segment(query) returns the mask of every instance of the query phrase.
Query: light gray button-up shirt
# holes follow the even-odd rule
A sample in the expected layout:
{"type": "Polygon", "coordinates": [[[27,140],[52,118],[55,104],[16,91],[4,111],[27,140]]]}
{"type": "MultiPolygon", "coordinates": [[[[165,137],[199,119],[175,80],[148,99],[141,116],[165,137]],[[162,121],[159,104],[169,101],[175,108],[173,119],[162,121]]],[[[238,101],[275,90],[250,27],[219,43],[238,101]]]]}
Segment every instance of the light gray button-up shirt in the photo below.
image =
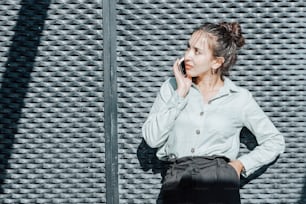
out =
{"type": "Polygon", "coordinates": [[[153,148],[158,148],[157,157],[162,160],[166,160],[188,156],[207,156],[216,155],[225,156],[233,160],[238,158],[246,168],[242,175],[248,176],[262,166],[271,162],[281,153],[284,151],[285,145],[284,138],[256,102],[249,91],[241,87],[236,86],[229,78],[225,78],[224,85],[216,96],[205,105],[201,94],[195,85],[193,84],[185,98],[180,97],[176,91],[176,82],[175,78],[169,78],[162,86],[154,103],[147,119],[142,128],[142,133],[147,144],[153,148]],[[259,145],[250,152],[237,158],[240,146],[240,132],[243,127],[247,127],[255,136],[259,145]]]}

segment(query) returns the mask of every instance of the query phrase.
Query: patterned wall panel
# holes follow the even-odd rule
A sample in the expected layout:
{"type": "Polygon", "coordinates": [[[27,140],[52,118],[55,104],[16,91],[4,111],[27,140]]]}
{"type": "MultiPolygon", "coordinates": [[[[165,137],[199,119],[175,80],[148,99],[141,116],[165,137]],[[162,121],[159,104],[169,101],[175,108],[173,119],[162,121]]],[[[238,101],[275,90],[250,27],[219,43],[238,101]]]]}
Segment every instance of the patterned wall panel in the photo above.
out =
{"type": "Polygon", "coordinates": [[[0,8],[0,64],[0,79],[1,83],[0,92],[0,157],[1,161],[0,170],[1,203],[105,203],[105,184],[103,110],[102,29],[102,1],[96,0],[46,0],[42,1],[34,0],[2,0],[0,8]]]}
{"type": "MultiPolygon", "coordinates": [[[[119,144],[119,181],[120,203],[154,203],[158,195],[160,186],[160,163],[154,159],[154,150],[147,149],[141,140],[141,127],[146,118],[158,90],[162,82],[171,75],[171,68],[175,59],[183,55],[187,40],[193,28],[205,21],[217,22],[222,21],[239,21],[243,29],[247,44],[240,53],[239,61],[232,71],[231,78],[240,85],[249,89],[264,110],[283,134],[287,143],[286,153],[281,156],[275,164],[267,169],[264,174],[259,174],[257,178],[248,181],[241,190],[241,194],[243,203],[306,203],[306,161],[306,139],[305,135],[306,117],[306,36],[306,5],[304,0],[288,1],[266,1],[262,0],[224,1],[213,0],[207,1],[190,0],[180,1],[160,1],[120,0],[117,5],[118,17],[118,91],[119,97],[118,122],[119,144]]],[[[242,152],[247,151],[246,146],[242,144],[242,152]]]]}

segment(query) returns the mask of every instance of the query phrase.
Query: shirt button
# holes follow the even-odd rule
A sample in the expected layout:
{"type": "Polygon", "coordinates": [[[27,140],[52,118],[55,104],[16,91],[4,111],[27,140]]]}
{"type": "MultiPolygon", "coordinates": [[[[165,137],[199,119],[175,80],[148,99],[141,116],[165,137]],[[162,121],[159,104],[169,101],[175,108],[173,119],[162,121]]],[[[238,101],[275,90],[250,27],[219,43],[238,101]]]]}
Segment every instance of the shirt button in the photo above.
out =
{"type": "Polygon", "coordinates": [[[196,134],[200,134],[200,130],[196,130],[196,134]]]}
{"type": "Polygon", "coordinates": [[[203,110],[201,113],[200,111],[200,116],[203,116],[204,114],[203,110]]]}
{"type": "Polygon", "coordinates": [[[191,153],[194,153],[195,151],[195,149],[193,148],[191,148],[191,153]]]}

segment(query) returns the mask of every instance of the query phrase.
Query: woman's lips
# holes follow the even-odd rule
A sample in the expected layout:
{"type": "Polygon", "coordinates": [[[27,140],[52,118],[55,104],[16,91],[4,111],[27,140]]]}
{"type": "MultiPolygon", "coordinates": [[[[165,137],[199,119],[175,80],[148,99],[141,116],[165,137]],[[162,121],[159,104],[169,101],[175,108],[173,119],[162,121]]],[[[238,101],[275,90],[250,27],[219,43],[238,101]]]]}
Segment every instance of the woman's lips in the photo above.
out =
{"type": "Polygon", "coordinates": [[[188,70],[192,68],[192,65],[188,64],[185,63],[185,68],[188,70]]]}

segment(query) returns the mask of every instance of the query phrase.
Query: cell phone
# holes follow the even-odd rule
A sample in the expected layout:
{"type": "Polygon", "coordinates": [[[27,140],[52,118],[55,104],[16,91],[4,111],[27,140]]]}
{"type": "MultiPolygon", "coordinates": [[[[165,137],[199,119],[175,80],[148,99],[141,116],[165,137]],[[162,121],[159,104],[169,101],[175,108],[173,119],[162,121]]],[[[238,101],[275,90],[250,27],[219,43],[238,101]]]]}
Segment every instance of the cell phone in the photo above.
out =
{"type": "Polygon", "coordinates": [[[184,76],[186,76],[186,72],[184,59],[179,65],[179,68],[181,72],[184,76]]]}

